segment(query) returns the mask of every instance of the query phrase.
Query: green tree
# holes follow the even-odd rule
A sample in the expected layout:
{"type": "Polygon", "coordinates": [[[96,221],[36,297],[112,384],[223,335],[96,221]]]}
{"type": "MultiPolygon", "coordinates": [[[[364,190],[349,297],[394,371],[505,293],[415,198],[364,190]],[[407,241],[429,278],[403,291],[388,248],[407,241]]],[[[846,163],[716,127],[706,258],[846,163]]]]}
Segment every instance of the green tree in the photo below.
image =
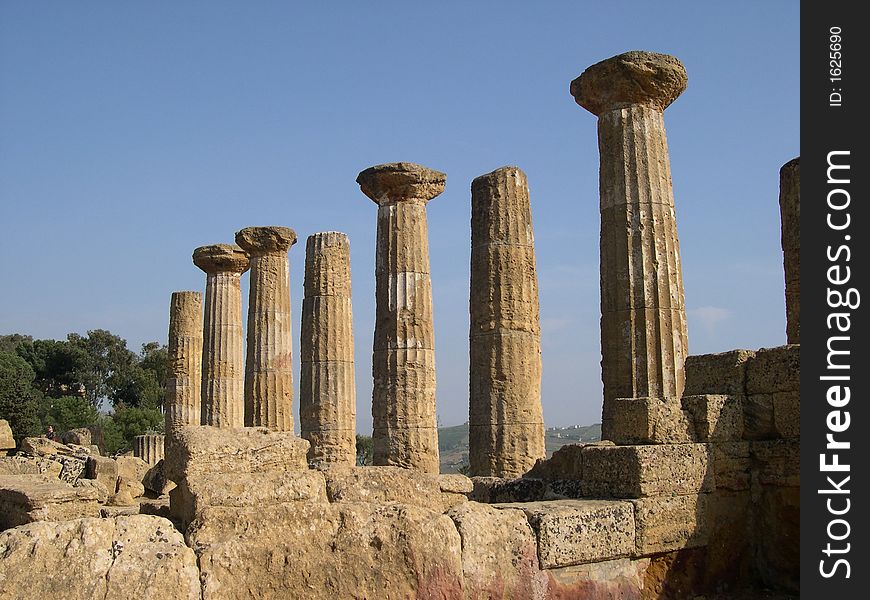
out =
{"type": "Polygon", "coordinates": [[[356,466],[368,466],[373,464],[373,441],[371,436],[356,434],[356,466]]]}
{"type": "Polygon", "coordinates": [[[112,394],[119,385],[123,385],[137,359],[136,355],[128,349],[125,340],[107,330],[97,329],[88,331],[86,337],[74,333],[68,334],[68,340],[72,345],[85,351],[89,358],[89,369],[85,384],[87,397],[94,406],[98,406],[103,398],[110,398],[112,394]]]}
{"type": "Polygon", "coordinates": [[[73,429],[98,424],[100,415],[96,409],[87,399],[80,396],[63,396],[59,398],[46,398],[43,403],[44,414],[42,418],[44,428],[51,424],[58,433],[73,429]]]}
{"type": "Polygon", "coordinates": [[[15,333],[7,335],[0,336],[0,352],[6,352],[15,354],[19,344],[24,343],[32,343],[32,336],[15,333]]]}
{"type": "Polygon", "coordinates": [[[37,414],[38,408],[37,404],[39,396],[38,392],[32,388],[32,383],[35,377],[33,370],[27,362],[16,354],[5,352],[0,352],[0,418],[8,421],[13,432],[13,436],[18,444],[23,437],[39,435],[41,429],[37,414]]]}
{"type": "Polygon", "coordinates": [[[66,341],[50,340],[21,341],[16,348],[16,353],[30,364],[36,375],[34,384],[43,394],[53,397],[79,393],[97,384],[92,375],[92,361],[85,350],[66,341]]]}
{"type": "MultiPolygon", "coordinates": [[[[112,419],[121,437],[120,447],[116,451],[124,452],[131,449],[134,437],[148,433],[164,433],[164,417],[159,410],[152,408],[117,406],[112,415],[112,419]]],[[[106,432],[104,428],[104,441],[106,432]]]]}

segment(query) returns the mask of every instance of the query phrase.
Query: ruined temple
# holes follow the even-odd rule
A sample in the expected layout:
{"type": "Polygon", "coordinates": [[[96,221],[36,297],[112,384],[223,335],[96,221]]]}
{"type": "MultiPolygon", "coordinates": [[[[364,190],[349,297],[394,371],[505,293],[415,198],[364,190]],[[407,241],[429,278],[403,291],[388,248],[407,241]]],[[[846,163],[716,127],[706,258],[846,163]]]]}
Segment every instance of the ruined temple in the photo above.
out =
{"type": "Polygon", "coordinates": [[[788,162],[781,171],[781,206],[788,346],[690,356],[684,289],[664,113],[687,87],[687,73],[675,57],[635,50],[592,65],[570,84],[571,96],[598,121],[603,442],[565,446],[546,458],[541,400],[541,339],[532,206],[526,174],[511,165],[480,176],[471,183],[470,378],[470,476],[438,474],[434,322],[426,205],[444,190],[446,174],[407,161],[370,167],[356,177],[362,193],[376,203],[376,323],[372,349],[374,466],[355,467],[356,404],[349,240],[342,232],[318,232],[307,238],[300,334],[300,437],[293,433],[292,327],[289,254],[297,233],[286,227],[248,227],[235,234],[235,243],[197,247],[192,262],[206,273],[205,291],[174,292],[170,301],[167,435],[137,438],[136,456],[113,459],[85,453],[81,444],[48,446],[34,439],[18,450],[33,457],[64,456],[63,466],[33,466],[17,457],[0,458],[0,598],[47,597],[62,588],[70,598],[313,598],[569,599],[688,598],[764,588],[790,593],[798,591],[799,485],[799,161],[788,162]],[[246,339],[242,319],[242,274],[250,272],[246,339]]]}

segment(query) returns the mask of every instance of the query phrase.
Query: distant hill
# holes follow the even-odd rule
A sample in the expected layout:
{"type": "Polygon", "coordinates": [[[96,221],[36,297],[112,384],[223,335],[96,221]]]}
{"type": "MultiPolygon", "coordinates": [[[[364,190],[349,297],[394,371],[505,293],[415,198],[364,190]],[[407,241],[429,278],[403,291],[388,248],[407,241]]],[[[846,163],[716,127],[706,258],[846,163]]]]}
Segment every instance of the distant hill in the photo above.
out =
{"type": "MultiPolygon", "coordinates": [[[[441,467],[441,473],[457,473],[461,467],[468,464],[468,446],[469,442],[468,423],[456,426],[439,428],[438,432],[441,467]]],[[[556,450],[567,444],[596,441],[600,440],[601,430],[600,423],[592,425],[548,428],[545,433],[546,450],[548,458],[556,450]]]]}

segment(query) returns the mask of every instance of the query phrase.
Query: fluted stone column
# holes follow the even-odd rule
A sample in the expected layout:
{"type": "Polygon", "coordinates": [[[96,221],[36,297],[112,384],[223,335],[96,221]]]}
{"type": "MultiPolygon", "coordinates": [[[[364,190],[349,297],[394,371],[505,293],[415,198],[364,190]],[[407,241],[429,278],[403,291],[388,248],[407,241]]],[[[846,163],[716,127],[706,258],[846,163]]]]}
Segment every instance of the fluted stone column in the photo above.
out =
{"type": "Polygon", "coordinates": [[[167,382],[165,417],[166,425],[165,429],[168,435],[176,428],[188,425],[199,425],[201,421],[201,399],[203,334],[202,293],[192,291],[181,291],[172,293],[170,308],[168,351],[168,360],[170,371],[170,376],[167,382]]]}
{"type": "Polygon", "coordinates": [[[245,403],[244,422],[246,426],[261,426],[284,431],[293,431],[292,401],[293,397],[292,354],[292,334],[288,252],[297,239],[295,231],[285,227],[248,227],[237,232],[235,238],[237,244],[246,251],[250,259],[250,269],[247,338],[247,355],[245,371],[245,403]]]}
{"type": "Polygon", "coordinates": [[[471,474],[480,476],[517,477],[528,471],[537,460],[545,457],[545,439],[541,395],[541,359],[539,305],[533,232],[527,178],[518,167],[504,167],[475,179],[471,186],[470,384],[469,453],[471,474]]]}
{"type": "Polygon", "coordinates": [[[593,65],[571,83],[571,92],[578,104],[598,116],[601,233],[600,242],[602,376],[604,384],[605,418],[607,422],[608,403],[618,398],[644,398],[679,402],[685,382],[684,365],[688,350],[684,293],[668,149],[662,112],[685,90],[688,78],[681,62],[672,56],[634,50],[593,65]]]}
{"type": "Polygon", "coordinates": [[[439,471],[435,393],[436,384],[431,280],[430,276],[426,203],[443,191],[446,179],[445,174],[411,163],[392,163],[369,168],[359,174],[357,181],[365,194],[378,204],[376,263],[376,318],[373,354],[373,432],[374,464],[407,467],[435,473],[439,471]]]}
{"type": "Polygon", "coordinates": [[[133,437],[133,452],[134,456],[140,458],[150,465],[154,465],[164,458],[164,435],[154,434],[146,434],[133,437]]]}
{"type": "Polygon", "coordinates": [[[800,344],[800,158],[798,157],[785,164],[780,171],[780,193],[779,200],[781,215],[781,244],[783,253],[787,325],[786,330],[788,344],[800,344]]]}
{"type": "Polygon", "coordinates": [[[301,435],[311,443],[308,458],[311,464],[354,465],[356,457],[356,407],[349,240],[345,234],[337,232],[314,233],[307,239],[302,317],[300,391],[300,415],[301,435]]]}
{"type": "Polygon", "coordinates": [[[193,255],[194,264],[207,273],[204,314],[202,366],[202,401],[201,424],[219,427],[242,427],[244,423],[244,344],[242,318],[240,277],[249,267],[249,259],[243,250],[235,245],[217,244],[197,248],[193,255]]]}

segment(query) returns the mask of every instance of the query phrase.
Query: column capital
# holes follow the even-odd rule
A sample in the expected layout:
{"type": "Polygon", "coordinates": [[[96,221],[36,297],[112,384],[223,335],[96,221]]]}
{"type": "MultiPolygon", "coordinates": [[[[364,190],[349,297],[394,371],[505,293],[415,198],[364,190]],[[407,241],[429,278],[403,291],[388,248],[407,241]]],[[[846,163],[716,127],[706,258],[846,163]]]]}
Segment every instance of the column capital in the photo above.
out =
{"type": "Polygon", "coordinates": [[[669,55],[645,51],[630,51],[605,60],[588,67],[580,76],[571,82],[570,90],[577,104],[598,116],[608,111],[632,105],[643,105],[662,111],[666,108],[687,88],[687,76],[685,68],[677,58],[669,55]]]}
{"type": "Polygon", "coordinates": [[[359,173],[356,181],[360,186],[362,192],[380,206],[408,200],[420,200],[427,202],[442,193],[445,187],[446,174],[412,163],[399,162],[373,166],[359,173]]]}
{"type": "Polygon", "coordinates": [[[196,248],[193,253],[193,261],[195,265],[205,272],[211,274],[222,272],[229,272],[241,274],[248,270],[250,265],[249,257],[241,247],[233,244],[214,244],[196,248]]]}
{"type": "Polygon", "coordinates": [[[287,227],[275,226],[262,226],[260,227],[247,227],[235,233],[235,241],[242,249],[252,256],[275,253],[285,253],[297,242],[297,235],[295,231],[287,227]]]}

